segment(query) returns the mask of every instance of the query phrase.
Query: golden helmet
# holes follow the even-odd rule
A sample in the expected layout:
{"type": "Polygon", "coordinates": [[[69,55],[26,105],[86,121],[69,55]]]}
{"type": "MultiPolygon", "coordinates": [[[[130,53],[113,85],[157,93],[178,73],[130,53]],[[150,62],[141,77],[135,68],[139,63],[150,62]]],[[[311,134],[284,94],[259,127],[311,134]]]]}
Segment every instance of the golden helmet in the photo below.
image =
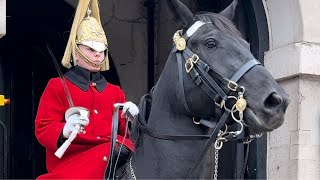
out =
{"type": "MultiPolygon", "coordinates": [[[[101,24],[99,12],[98,0],[79,0],[71,30],[69,38],[62,61],[63,66],[67,68],[71,68],[71,59],[75,60],[76,54],[77,54],[89,64],[95,67],[100,67],[100,71],[110,70],[109,69],[108,48],[108,44],[106,36],[101,24]],[[105,59],[99,64],[93,62],[86,56],[82,53],[78,47],[79,44],[86,45],[99,52],[106,51],[105,59]],[[90,5],[91,11],[89,8],[90,5]]],[[[74,62],[76,66],[76,61],[74,61],[74,62]]]]}

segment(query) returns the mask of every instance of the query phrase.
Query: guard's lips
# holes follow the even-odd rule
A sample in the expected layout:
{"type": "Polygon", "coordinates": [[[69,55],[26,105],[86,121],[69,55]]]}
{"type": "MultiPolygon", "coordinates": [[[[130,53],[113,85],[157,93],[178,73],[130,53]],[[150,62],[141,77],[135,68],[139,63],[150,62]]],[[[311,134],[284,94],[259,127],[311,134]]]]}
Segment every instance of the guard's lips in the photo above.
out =
{"type": "Polygon", "coordinates": [[[253,132],[258,133],[267,131],[271,131],[275,129],[269,127],[254,113],[251,109],[247,107],[245,111],[244,112],[244,120],[249,127],[249,129],[253,132]]]}

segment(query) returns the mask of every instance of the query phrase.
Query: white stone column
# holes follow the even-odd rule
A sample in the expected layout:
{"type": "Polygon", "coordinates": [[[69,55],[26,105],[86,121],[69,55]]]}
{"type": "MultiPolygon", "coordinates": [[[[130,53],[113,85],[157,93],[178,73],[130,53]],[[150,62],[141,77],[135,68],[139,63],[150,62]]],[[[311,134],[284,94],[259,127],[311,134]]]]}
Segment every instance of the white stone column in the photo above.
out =
{"type": "Polygon", "coordinates": [[[0,38],[2,38],[6,33],[6,0],[0,0],[0,38]]]}
{"type": "Polygon", "coordinates": [[[320,25],[319,21],[320,17],[320,1],[316,0],[268,0],[264,0],[266,6],[270,29],[270,51],[265,53],[265,66],[274,76],[290,95],[291,101],[286,114],[284,125],[278,129],[268,134],[267,179],[320,179],[320,25]]]}

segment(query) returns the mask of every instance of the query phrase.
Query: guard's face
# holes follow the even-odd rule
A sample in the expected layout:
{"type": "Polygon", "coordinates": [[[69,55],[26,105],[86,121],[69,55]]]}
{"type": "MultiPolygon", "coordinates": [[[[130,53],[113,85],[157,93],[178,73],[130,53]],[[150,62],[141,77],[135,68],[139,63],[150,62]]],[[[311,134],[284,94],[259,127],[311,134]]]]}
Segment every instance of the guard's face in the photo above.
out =
{"type": "MultiPolygon", "coordinates": [[[[84,45],[78,45],[79,48],[82,53],[90,59],[93,63],[100,64],[105,58],[105,56],[104,51],[98,52],[91,48],[91,47],[84,45]]],[[[77,54],[76,53],[76,57],[77,65],[92,72],[96,72],[100,71],[100,67],[94,67],[89,64],[82,58],[77,54]]]]}

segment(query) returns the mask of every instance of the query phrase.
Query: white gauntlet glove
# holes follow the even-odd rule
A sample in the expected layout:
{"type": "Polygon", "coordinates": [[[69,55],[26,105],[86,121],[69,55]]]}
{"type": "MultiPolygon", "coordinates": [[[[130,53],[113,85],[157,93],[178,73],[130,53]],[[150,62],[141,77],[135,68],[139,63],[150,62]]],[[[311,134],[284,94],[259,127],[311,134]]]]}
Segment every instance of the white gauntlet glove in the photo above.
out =
{"type": "Polygon", "coordinates": [[[138,107],[133,103],[129,101],[128,102],[122,103],[116,103],[115,102],[114,107],[123,106],[122,112],[121,116],[126,118],[130,117],[130,116],[134,118],[138,115],[139,111],[138,107]]]}
{"type": "Polygon", "coordinates": [[[69,138],[73,130],[74,131],[76,128],[78,133],[79,132],[83,131],[83,127],[88,125],[89,124],[89,120],[88,115],[89,117],[89,112],[87,109],[80,107],[73,107],[69,109],[68,109],[65,114],[66,123],[63,129],[63,135],[65,138],[69,138]]]}

